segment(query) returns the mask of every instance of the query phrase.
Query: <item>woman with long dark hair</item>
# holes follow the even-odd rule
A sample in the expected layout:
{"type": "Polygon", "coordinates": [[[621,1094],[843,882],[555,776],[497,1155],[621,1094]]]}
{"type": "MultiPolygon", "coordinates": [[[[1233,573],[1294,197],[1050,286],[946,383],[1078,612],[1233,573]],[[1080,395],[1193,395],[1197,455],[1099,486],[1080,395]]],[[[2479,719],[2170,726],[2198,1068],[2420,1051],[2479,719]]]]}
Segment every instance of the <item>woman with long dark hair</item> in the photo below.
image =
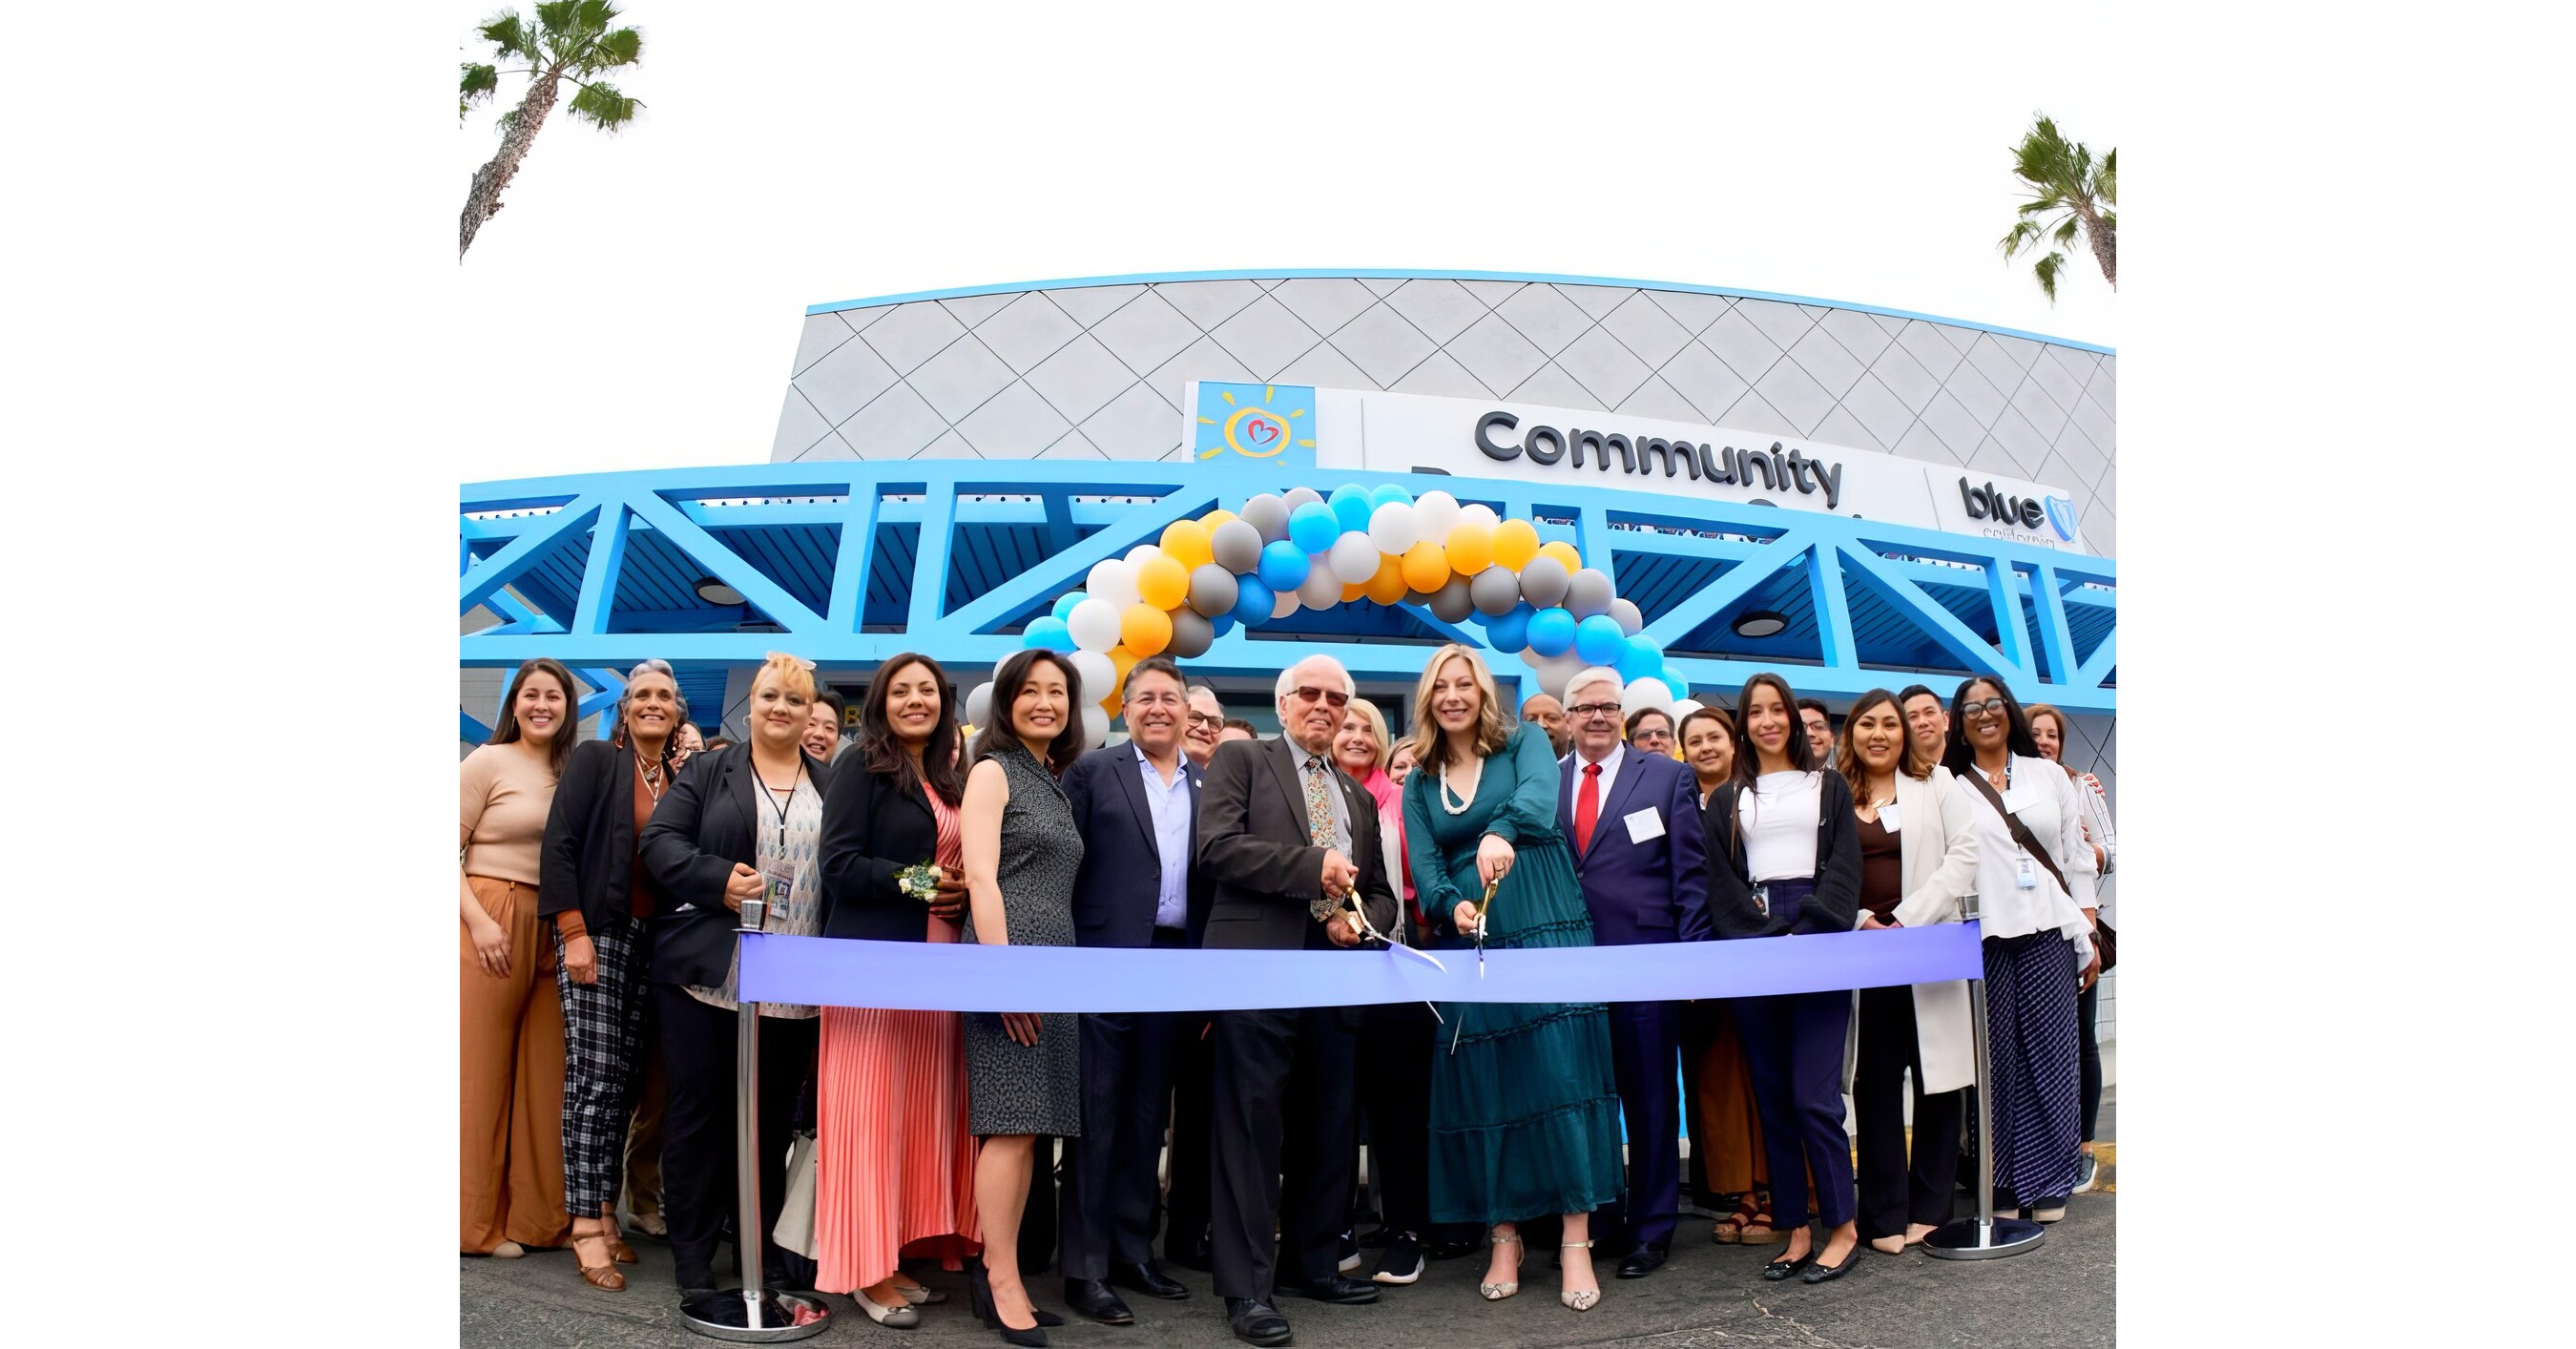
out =
{"type": "Polygon", "coordinates": [[[2061,1219],[2080,1170],[2080,1057],[2077,1002],[2099,964],[2091,940],[2097,866],[2083,833],[2081,797],[2069,774],[2040,754],[2021,705],[2000,681],[1980,676],[1963,682],[1954,696],[1945,766],[1972,790],[1980,832],[1978,885],[1988,1011],[1990,1081],[1985,1084],[1995,1181],[2028,1216],[2047,1223],[2061,1219]]]}
{"type": "MultiPolygon", "coordinates": [[[[910,1327],[933,1294],[896,1268],[904,1250],[919,1243],[954,1269],[975,1248],[974,1141],[966,1128],[967,1084],[957,1014],[949,1012],[826,1007],[822,1017],[819,1058],[816,1234],[820,1290],[852,1294],[878,1324],[910,1327]]],[[[905,652],[881,664],[863,696],[859,739],[841,757],[824,804],[821,850],[825,936],[887,941],[954,943],[959,938],[966,893],[960,813],[965,775],[957,757],[956,713],[947,675],[931,657],[905,652]],[[902,873],[925,863],[936,869],[931,886],[906,889],[902,873]]]]}
{"type": "MultiPolygon", "coordinates": [[[[649,967],[667,1077],[662,1204],[683,1304],[717,1289],[712,1260],[725,1219],[735,1209],[739,911],[744,901],[765,901],[764,932],[815,936],[821,927],[819,840],[827,768],[800,748],[816,690],[809,662],[773,653],[754,675],[746,715],[751,729],[745,743],[697,755],[664,795],[642,837],[643,858],[657,892],[649,967]]],[[[758,1232],[736,1233],[736,1241],[758,1243],[765,1286],[786,1286],[782,1249],[770,1238],[782,1208],[784,1162],[800,1093],[813,1061],[819,1008],[781,1003],[760,1004],[758,1139],[754,1141],[764,1210],[758,1232]]]]}
{"type": "MultiPolygon", "coordinates": [[[[1856,1117],[1859,1234],[1881,1253],[1896,1254],[1950,1220],[1963,1113],[1962,1090],[1974,1081],[1972,1023],[1965,981],[1862,989],[1856,998],[1857,1044],[1851,1093],[1856,1117]],[[1910,1068],[1914,1086],[1910,1161],[1903,1084],[1910,1068]]],[[[1976,887],[1978,847],[1973,805],[1949,771],[1927,759],[1912,740],[1895,694],[1874,688],[1856,700],[1839,733],[1834,761],[1854,794],[1862,869],[1859,928],[1874,930],[1961,921],[1961,898],[1976,887]]]]}
{"type": "MultiPolygon", "coordinates": [[[[1765,671],[1746,681],[1737,704],[1742,720],[1733,783],[1712,793],[1704,810],[1713,926],[1722,940],[1849,931],[1856,921],[1861,874],[1852,792],[1840,774],[1821,770],[1793,693],[1781,676],[1765,671]]],[[[1812,1284],[1842,1276],[1858,1253],[1854,1184],[1843,1106],[1843,1060],[1853,995],[1847,990],[1735,999],[1734,1007],[1745,1041],[1762,1128],[1774,1211],[1789,1234],[1788,1249],[1761,1271],[1767,1281],[1798,1276],[1812,1284]],[[1820,1261],[1809,1225],[1809,1176],[1813,1176],[1815,1213],[1829,1230],[1820,1261]]]]}
{"type": "MultiPolygon", "coordinates": [[[[1081,681],[1071,662],[1058,652],[1033,648],[1012,654],[993,674],[991,726],[978,733],[962,798],[962,852],[969,900],[965,938],[987,944],[1075,946],[1072,893],[1085,845],[1058,779],[1083,749],[1081,681]]],[[[1044,1346],[1046,1327],[1062,1320],[1031,1305],[1018,1264],[1019,1232],[1040,1137],[1080,1137],[1079,1016],[1060,1013],[966,1013],[962,1023],[970,1090],[969,1129],[980,1141],[973,1191],[986,1245],[982,1260],[970,1265],[978,1314],[1010,1344],[1044,1346]]]]}
{"type": "Polygon", "coordinates": [[[557,1247],[566,1235],[560,1123],[564,1088],[564,1025],[560,1003],[549,986],[554,951],[540,936],[539,899],[543,846],[552,800],[577,736],[578,710],[573,677],[558,661],[539,657],[520,666],[509,685],[494,736],[461,762],[460,987],[461,1035],[461,1252],[516,1258],[529,1247],[557,1247]]]}
{"type": "Polygon", "coordinates": [[[645,1022],[645,930],[655,902],[637,844],[674,773],[676,727],[685,724],[686,707],[669,664],[648,659],[631,667],[617,703],[612,737],[574,745],[553,800],[545,836],[538,907],[555,945],[566,1051],[561,1111],[566,1207],[572,1215],[572,1244],[582,1279],[612,1292],[627,1285],[616,1264],[635,1264],[638,1257],[618,1233],[615,1213],[641,1061],[640,1042],[645,1022]]]}

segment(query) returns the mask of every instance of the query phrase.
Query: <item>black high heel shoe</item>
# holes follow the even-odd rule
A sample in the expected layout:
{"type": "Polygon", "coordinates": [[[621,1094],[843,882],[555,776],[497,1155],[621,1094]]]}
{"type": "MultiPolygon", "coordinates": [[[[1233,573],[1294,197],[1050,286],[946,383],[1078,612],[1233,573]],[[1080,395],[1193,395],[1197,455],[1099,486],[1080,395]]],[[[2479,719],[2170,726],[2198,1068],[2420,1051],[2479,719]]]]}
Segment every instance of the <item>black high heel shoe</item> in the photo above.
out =
{"type": "Polygon", "coordinates": [[[1761,1270],[1761,1277],[1767,1281],[1783,1281],[1799,1273],[1815,1262],[1820,1246],[1811,1244],[1809,1252],[1793,1260],[1784,1256],[1766,1263],[1761,1270]]]}
{"type": "Polygon", "coordinates": [[[972,1312],[984,1327],[1000,1332],[1007,1341],[1016,1345],[1045,1346],[1042,1328],[1064,1326],[1064,1319],[1032,1304],[1031,1311],[1038,1330],[1015,1330],[1002,1324],[991,1292],[987,1270],[979,1257],[971,1257],[965,1262],[970,1278],[970,1304],[972,1312]],[[1019,1339],[1014,1336],[1035,1336],[1035,1339],[1019,1339]]]}

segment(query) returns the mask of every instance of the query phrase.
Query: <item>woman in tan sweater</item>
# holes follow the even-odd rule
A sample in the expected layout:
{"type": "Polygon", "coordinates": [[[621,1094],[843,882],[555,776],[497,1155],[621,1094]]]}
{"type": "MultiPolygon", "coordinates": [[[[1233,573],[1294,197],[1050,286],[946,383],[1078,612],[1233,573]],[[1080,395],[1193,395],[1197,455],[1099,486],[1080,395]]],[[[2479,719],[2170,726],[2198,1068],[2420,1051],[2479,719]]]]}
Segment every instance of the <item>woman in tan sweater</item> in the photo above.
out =
{"type": "Polygon", "coordinates": [[[573,679],[562,664],[541,658],[524,663],[513,677],[495,735],[461,763],[461,1087],[461,1252],[516,1257],[527,1247],[561,1246],[570,1225],[563,1201],[560,1119],[564,1076],[564,1028],[554,983],[552,942],[539,940],[538,897],[542,844],[555,786],[578,731],[573,679]]]}

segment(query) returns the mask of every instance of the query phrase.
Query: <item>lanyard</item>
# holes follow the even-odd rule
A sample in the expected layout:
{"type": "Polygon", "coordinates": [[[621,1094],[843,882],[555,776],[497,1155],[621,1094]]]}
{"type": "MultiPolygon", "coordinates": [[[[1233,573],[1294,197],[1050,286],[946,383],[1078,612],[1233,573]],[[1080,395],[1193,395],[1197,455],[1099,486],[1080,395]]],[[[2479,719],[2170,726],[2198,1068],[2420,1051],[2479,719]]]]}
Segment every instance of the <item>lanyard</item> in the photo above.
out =
{"type": "Polygon", "coordinates": [[[772,798],[771,803],[777,814],[778,834],[778,850],[782,855],[787,851],[786,831],[785,827],[790,804],[794,797],[797,785],[801,784],[804,776],[803,757],[800,752],[796,762],[796,779],[787,790],[786,801],[777,800],[777,791],[770,787],[765,780],[759,778],[756,760],[750,763],[755,779],[759,781],[763,794],[772,798]]]}

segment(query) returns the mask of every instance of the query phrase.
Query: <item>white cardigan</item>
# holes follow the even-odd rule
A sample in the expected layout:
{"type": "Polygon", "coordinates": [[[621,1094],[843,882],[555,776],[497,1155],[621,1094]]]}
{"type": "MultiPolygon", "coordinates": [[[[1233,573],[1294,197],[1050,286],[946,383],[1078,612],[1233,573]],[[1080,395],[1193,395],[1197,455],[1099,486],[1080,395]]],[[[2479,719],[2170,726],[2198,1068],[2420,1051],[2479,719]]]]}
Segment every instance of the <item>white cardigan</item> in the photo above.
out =
{"type": "MultiPolygon", "coordinates": [[[[1976,889],[1983,831],[1977,828],[1974,790],[1937,765],[1928,779],[1919,781],[1899,772],[1895,779],[1903,895],[1892,915],[1901,927],[1961,922],[1961,898],[1976,889]]],[[[1962,980],[1912,986],[1925,1093],[1936,1094],[1974,1085],[1973,1024],[1967,982],[1962,980]]],[[[1846,1090],[1856,1064],[1857,992],[1846,1058],[1846,1090]]]]}

